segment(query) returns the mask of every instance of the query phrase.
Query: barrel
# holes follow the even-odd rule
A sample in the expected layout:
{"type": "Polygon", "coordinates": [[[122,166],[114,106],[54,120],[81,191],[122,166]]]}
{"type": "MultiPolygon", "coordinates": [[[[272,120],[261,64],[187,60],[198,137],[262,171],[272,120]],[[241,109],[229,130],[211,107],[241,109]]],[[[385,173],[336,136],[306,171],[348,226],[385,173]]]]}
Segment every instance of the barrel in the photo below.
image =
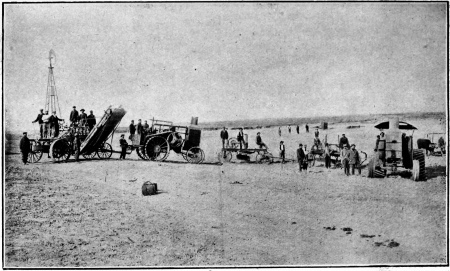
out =
{"type": "Polygon", "coordinates": [[[142,193],[144,196],[153,195],[157,194],[157,184],[149,181],[148,181],[144,183],[142,187],[142,193]]]}

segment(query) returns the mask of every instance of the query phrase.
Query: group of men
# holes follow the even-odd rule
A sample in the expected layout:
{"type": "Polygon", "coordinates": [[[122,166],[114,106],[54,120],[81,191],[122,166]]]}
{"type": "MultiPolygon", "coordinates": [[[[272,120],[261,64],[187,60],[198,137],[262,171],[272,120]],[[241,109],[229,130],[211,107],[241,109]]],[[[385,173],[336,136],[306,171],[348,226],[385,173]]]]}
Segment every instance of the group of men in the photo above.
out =
{"type": "Polygon", "coordinates": [[[133,140],[136,133],[136,131],[138,135],[141,135],[145,133],[150,133],[154,131],[151,131],[151,127],[150,126],[145,119],[144,123],[143,125],[141,119],[138,119],[138,122],[135,126],[134,121],[135,120],[131,120],[131,122],[129,126],[129,131],[130,135],[129,139],[132,140],[133,140]]]}
{"type": "MultiPolygon", "coordinates": [[[[300,126],[298,125],[296,125],[296,131],[298,135],[300,132],[300,126]]],[[[281,138],[282,133],[281,127],[281,125],[278,130],[278,133],[281,138]]],[[[307,123],[305,126],[305,129],[308,134],[309,132],[309,127],[307,123]]],[[[288,132],[290,135],[291,131],[291,125],[288,125],[288,132]]]]}
{"type": "Polygon", "coordinates": [[[52,115],[49,115],[48,109],[44,114],[44,109],[40,109],[40,112],[32,123],[38,123],[40,127],[40,138],[45,138],[58,137],[59,133],[59,121],[62,121],[63,119],[58,118],[55,111],[52,112],[52,115]]]}
{"type": "Polygon", "coordinates": [[[71,111],[69,121],[70,119],[70,124],[72,127],[76,127],[80,128],[80,133],[87,133],[91,131],[94,127],[96,124],[95,114],[94,116],[93,111],[94,110],[90,110],[90,115],[86,114],[84,109],[80,109],[81,114],[76,110],[76,106],[73,106],[73,110],[71,111]]]}

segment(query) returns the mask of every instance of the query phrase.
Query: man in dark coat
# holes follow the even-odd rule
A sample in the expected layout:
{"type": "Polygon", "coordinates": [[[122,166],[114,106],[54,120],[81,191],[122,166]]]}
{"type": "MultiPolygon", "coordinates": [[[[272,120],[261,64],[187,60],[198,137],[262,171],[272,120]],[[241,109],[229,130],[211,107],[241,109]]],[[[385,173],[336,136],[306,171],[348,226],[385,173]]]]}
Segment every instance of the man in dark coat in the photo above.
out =
{"type": "Polygon", "coordinates": [[[130,134],[129,139],[133,141],[134,140],[134,136],[136,131],[136,128],[134,124],[134,120],[131,120],[131,122],[129,126],[129,132],[130,134]]]}
{"type": "Polygon", "coordinates": [[[59,120],[62,120],[58,118],[56,114],[56,111],[53,111],[53,114],[50,116],[49,121],[52,132],[53,137],[58,137],[59,133],[59,120]]]}
{"type": "Polygon", "coordinates": [[[315,137],[317,137],[318,139],[319,135],[319,131],[317,128],[315,132],[315,137]]]}
{"type": "Polygon", "coordinates": [[[90,110],[90,115],[87,116],[87,124],[89,128],[89,131],[91,131],[94,127],[96,124],[96,122],[95,115],[94,115],[92,110],[90,110]]]}
{"type": "Polygon", "coordinates": [[[121,149],[121,152],[119,160],[120,159],[125,159],[126,155],[126,151],[128,146],[128,144],[126,140],[125,141],[124,136],[126,135],[122,134],[120,139],[119,141],[121,149]]]}
{"type": "Polygon", "coordinates": [[[23,136],[20,141],[20,150],[22,154],[22,160],[25,166],[27,164],[28,156],[28,155],[30,151],[30,141],[27,136],[27,132],[25,132],[24,131],[23,136]]]}
{"type": "Polygon", "coordinates": [[[152,131],[149,131],[150,126],[149,125],[147,122],[147,120],[145,120],[144,123],[143,127],[144,131],[144,132],[148,133],[152,131]]]}
{"type": "Polygon", "coordinates": [[[302,147],[302,145],[300,142],[299,147],[297,150],[297,157],[299,165],[299,171],[301,172],[303,168],[303,164],[305,160],[306,156],[302,147]]]}
{"type": "Polygon", "coordinates": [[[240,145],[240,149],[242,149],[242,145],[243,143],[245,147],[245,142],[244,137],[243,128],[239,128],[239,133],[238,131],[237,139],[240,145]]]}
{"type": "Polygon", "coordinates": [[[141,119],[139,119],[138,121],[138,125],[137,123],[136,128],[137,134],[141,135],[142,134],[144,130],[143,126],[141,122],[141,119]]]}
{"type": "Polygon", "coordinates": [[[297,134],[299,134],[299,129],[300,129],[298,124],[296,127],[297,134]]]}
{"type": "Polygon", "coordinates": [[[356,147],[355,144],[352,144],[349,153],[349,164],[352,176],[353,175],[355,174],[355,167],[359,167],[359,154],[355,147],[356,147]]]}
{"type": "Polygon", "coordinates": [[[256,143],[260,148],[264,148],[263,147],[267,149],[268,149],[266,145],[262,140],[260,135],[260,131],[259,133],[258,131],[256,139],[256,143]]]}
{"type": "Polygon", "coordinates": [[[76,111],[76,106],[73,106],[73,110],[71,111],[69,120],[70,120],[72,126],[74,126],[77,122],[78,124],[79,117],[78,119],[79,115],[79,114],[77,110],[76,111]]]}
{"type": "Polygon", "coordinates": [[[309,133],[309,127],[307,123],[305,126],[305,128],[307,133],[309,133]]]}
{"type": "Polygon", "coordinates": [[[37,116],[36,120],[35,120],[31,122],[34,123],[38,122],[38,123],[40,127],[40,138],[43,138],[44,124],[42,119],[44,114],[43,111],[43,109],[40,109],[40,112],[37,116]]]}
{"type": "Polygon", "coordinates": [[[222,139],[222,145],[224,149],[226,145],[227,147],[228,145],[228,133],[225,126],[224,128],[223,126],[223,129],[220,134],[220,138],[222,139]]]}
{"type": "Polygon", "coordinates": [[[342,134],[342,136],[339,141],[339,148],[341,149],[347,145],[349,146],[349,143],[348,138],[346,138],[345,134],[342,134]]]}

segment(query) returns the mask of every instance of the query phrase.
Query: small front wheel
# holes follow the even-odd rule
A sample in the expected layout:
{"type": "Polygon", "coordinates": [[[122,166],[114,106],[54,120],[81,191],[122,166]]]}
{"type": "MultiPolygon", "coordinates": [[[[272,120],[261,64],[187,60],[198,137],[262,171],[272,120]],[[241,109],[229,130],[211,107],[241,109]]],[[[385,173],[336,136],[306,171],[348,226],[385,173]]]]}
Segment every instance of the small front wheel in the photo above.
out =
{"type": "Polygon", "coordinates": [[[193,147],[189,149],[186,154],[186,160],[190,163],[196,164],[200,163],[204,160],[205,156],[203,151],[201,148],[197,147],[193,147]]]}
{"type": "Polygon", "coordinates": [[[232,158],[232,152],[228,151],[221,150],[218,154],[218,158],[219,162],[223,163],[224,162],[230,162],[232,158]]]}
{"type": "Polygon", "coordinates": [[[109,159],[112,155],[112,148],[110,144],[108,143],[104,143],[102,147],[96,151],[97,154],[100,159],[109,159]]]}

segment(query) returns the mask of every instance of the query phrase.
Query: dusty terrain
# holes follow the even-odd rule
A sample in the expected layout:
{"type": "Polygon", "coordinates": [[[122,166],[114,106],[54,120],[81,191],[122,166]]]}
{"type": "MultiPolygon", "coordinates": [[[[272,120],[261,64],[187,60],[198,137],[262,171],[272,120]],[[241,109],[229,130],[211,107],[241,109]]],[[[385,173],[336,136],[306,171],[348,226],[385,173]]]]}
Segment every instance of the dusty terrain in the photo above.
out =
{"type": "MultiPolygon", "coordinates": [[[[44,156],[39,163],[25,166],[20,163],[20,154],[5,155],[5,263],[5,267],[164,266],[311,265],[447,264],[447,194],[446,157],[426,157],[428,181],[417,183],[405,178],[367,179],[367,169],[361,175],[347,177],[338,169],[326,170],[321,161],[307,173],[298,173],[296,163],[262,165],[236,162],[221,165],[216,162],[220,143],[217,131],[204,131],[201,145],[206,154],[206,162],[200,165],[187,164],[173,152],[165,163],[141,161],[134,152],[127,161],[118,161],[119,154],[114,154],[110,160],[83,160],[79,162],[53,163],[44,156]],[[141,193],[142,182],[149,180],[158,183],[159,195],[144,197],[141,193]]],[[[331,130],[321,131],[321,137],[328,133],[328,142],[336,143],[338,134],[345,133],[358,149],[370,153],[377,133],[372,123],[358,123],[364,127],[356,129],[345,129],[349,124],[330,125],[331,130]]],[[[282,137],[278,136],[277,128],[260,129],[263,139],[275,154],[280,138],[286,142],[289,157],[293,157],[298,143],[312,145],[313,129],[307,134],[302,126],[298,136],[293,128],[291,135],[284,126],[282,137]]],[[[428,132],[441,130],[438,122],[431,120],[406,120],[420,128],[414,134],[415,140],[428,132]]],[[[249,130],[250,147],[254,147],[253,139],[258,130],[249,130]]],[[[113,147],[118,147],[115,135],[113,147]]],[[[229,131],[232,137],[236,131],[229,131]]]]}

